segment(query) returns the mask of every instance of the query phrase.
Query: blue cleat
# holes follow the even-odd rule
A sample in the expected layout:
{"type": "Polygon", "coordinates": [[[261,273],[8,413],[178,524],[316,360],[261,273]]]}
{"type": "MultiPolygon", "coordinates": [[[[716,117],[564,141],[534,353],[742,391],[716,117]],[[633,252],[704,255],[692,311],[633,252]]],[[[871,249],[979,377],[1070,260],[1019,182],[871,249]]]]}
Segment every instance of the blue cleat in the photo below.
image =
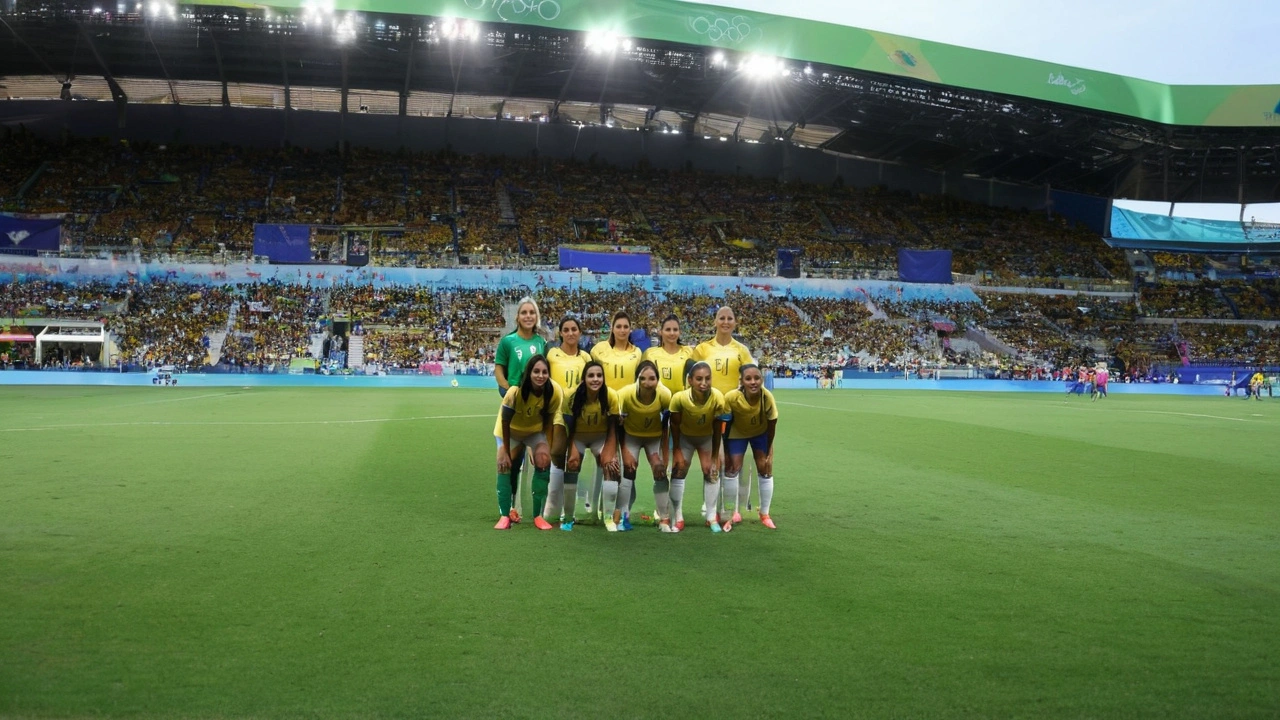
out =
{"type": "Polygon", "coordinates": [[[571,532],[573,530],[574,522],[572,521],[566,521],[561,523],[560,530],[567,532],[571,532]]]}
{"type": "Polygon", "coordinates": [[[629,514],[624,514],[619,529],[623,531],[629,531],[633,529],[633,527],[629,519],[629,514]]]}

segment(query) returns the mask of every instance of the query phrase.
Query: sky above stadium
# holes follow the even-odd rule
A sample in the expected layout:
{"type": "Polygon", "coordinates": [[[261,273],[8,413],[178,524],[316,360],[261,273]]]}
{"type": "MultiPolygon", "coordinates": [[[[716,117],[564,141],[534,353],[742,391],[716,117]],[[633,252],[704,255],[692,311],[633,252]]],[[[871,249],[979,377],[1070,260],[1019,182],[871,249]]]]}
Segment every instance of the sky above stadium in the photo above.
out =
{"type": "Polygon", "coordinates": [[[1239,85],[1280,83],[1280,0],[1074,0],[1070,2],[1034,2],[1030,0],[897,0],[875,3],[858,0],[804,0],[788,2],[777,0],[711,0],[712,4],[828,22],[1033,59],[1050,61],[1170,84],[1210,84],[1239,85]]]}

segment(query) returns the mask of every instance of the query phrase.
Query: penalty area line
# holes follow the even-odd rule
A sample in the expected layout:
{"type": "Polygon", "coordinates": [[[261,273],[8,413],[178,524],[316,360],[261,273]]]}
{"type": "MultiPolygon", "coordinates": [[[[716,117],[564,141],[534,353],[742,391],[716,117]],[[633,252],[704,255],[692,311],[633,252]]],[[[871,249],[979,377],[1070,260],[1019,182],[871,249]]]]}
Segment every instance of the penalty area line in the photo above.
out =
{"type": "Polygon", "coordinates": [[[106,423],[83,423],[37,426],[22,428],[0,428],[0,432],[28,432],[82,428],[152,426],[156,427],[179,426],[285,426],[308,425],[342,425],[460,419],[491,418],[493,414],[478,414],[431,416],[419,416],[395,418],[381,418],[334,420],[268,421],[149,421],[106,423]]]}
{"type": "MultiPolygon", "coordinates": [[[[1191,413],[1174,411],[1146,410],[1118,408],[1110,412],[1120,412],[1146,414],[1153,414],[1179,416],[1222,420],[1242,422],[1252,422],[1250,419],[1243,418],[1197,413],[1191,413]]],[[[1065,400],[1063,404],[1053,403],[1049,403],[1048,406],[1062,407],[1083,410],[1087,410],[1083,406],[1068,404],[1065,400]]],[[[1090,407],[1096,407],[1091,404],[1090,407]]]]}

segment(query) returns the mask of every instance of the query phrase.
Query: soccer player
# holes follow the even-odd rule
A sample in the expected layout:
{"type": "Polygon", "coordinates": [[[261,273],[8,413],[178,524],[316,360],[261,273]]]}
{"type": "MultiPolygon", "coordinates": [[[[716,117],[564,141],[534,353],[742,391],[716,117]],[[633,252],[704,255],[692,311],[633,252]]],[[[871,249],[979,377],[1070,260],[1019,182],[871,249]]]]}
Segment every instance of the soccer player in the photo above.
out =
{"type": "Polygon", "coordinates": [[[1250,377],[1249,386],[1249,392],[1256,400],[1261,401],[1261,392],[1265,379],[1262,370],[1260,369],[1250,377]]]}
{"type": "MultiPolygon", "coordinates": [[[[541,324],[540,311],[536,302],[530,297],[526,296],[519,301],[516,314],[516,328],[501,339],[495,353],[494,372],[500,395],[505,399],[511,387],[520,386],[525,366],[533,356],[546,354],[546,342],[537,332],[541,324]]],[[[510,477],[512,494],[518,504],[520,471],[525,458],[513,456],[510,477]]],[[[519,513],[513,505],[510,516],[513,523],[521,522],[519,513]]]]}
{"type": "Polygon", "coordinates": [[[679,319],[673,314],[668,316],[663,320],[660,330],[661,344],[650,348],[644,352],[642,359],[652,361],[658,370],[660,381],[673,395],[685,390],[685,375],[687,363],[693,356],[693,347],[681,344],[681,329],[679,319]]]}
{"type": "Polygon", "coordinates": [[[616,422],[620,407],[617,393],[604,384],[604,370],[597,361],[588,361],[583,370],[583,382],[571,393],[565,394],[561,412],[567,439],[567,453],[558,456],[553,452],[549,492],[545,517],[553,522],[559,520],[561,531],[572,531],[575,519],[576,487],[583,457],[589,450],[595,458],[597,465],[613,483],[618,483],[620,471],[617,455],[616,422]]]}
{"type": "Polygon", "coordinates": [[[1095,392],[1094,399],[1103,398],[1108,397],[1109,372],[1105,364],[1099,363],[1096,374],[1095,381],[1095,392]]]}
{"type": "MultiPolygon", "coordinates": [[[[726,444],[727,453],[724,494],[727,499],[733,497],[748,446],[751,450],[760,475],[759,480],[760,503],[759,510],[761,523],[772,530],[777,528],[770,515],[774,481],[772,469],[773,450],[778,414],[776,404],[771,392],[763,388],[763,377],[759,368],[750,362],[742,367],[741,386],[724,396],[731,416],[726,444]]],[[[741,520],[735,519],[724,524],[723,531],[730,531],[733,523],[741,520]]]]}
{"type": "MultiPolygon", "coordinates": [[[[561,387],[566,395],[571,395],[581,381],[585,365],[592,360],[591,355],[579,346],[582,331],[579,321],[574,317],[567,315],[561,319],[559,327],[560,346],[550,348],[546,354],[552,370],[552,377],[561,387]]],[[[567,444],[567,438],[557,436],[551,439],[553,461],[557,458],[562,458],[559,463],[553,462],[551,476],[552,485],[563,481],[564,466],[563,459],[567,444]]],[[[598,477],[595,486],[599,487],[602,477],[598,477]]],[[[546,523],[534,521],[540,528],[546,523]]],[[[545,512],[547,508],[538,508],[539,512],[545,512]]],[[[600,475],[600,470],[597,466],[595,474],[600,475]]],[[[590,511],[590,503],[585,508],[590,511]]],[[[582,496],[586,498],[585,488],[582,496]]],[[[545,529],[551,529],[548,523],[545,529]]]]}
{"type": "MultiPolygon", "coordinates": [[[[623,451],[621,484],[611,487],[607,479],[604,484],[604,502],[607,510],[611,494],[616,495],[616,503],[611,522],[606,520],[606,529],[612,532],[631,529],[629,510],[641,452],[648,458],[654,480],[654,496],[659,517],[670,518],[669,503],[670,485],[662,458],[662,449],[668,441],[668,412],[672,397],[668,389],[659,383],[657,369],[652,361],[640,361],[636,371],[636,381],[618,394],[621,409],[620,440],[623,451]]],[[[667,532],[672,532],[668,522],[667,532]]]]}
{"type": "MultiPolygon", "coordinates": [[[[722,417],[728,411],[723,394],[711,386],[712,370],[707,362],[689,360],[686,376],[688,387],[672,396],[669,419],[673,458],[670,498],[675,532],[682,530],[684,526],[682,503],[685,481],[695,453],[702,469],[705,508],[711,508],[707,520],[713,532],[720,532],[721,528],[714,518],[719,491],[718,478],[722,417]]],[[[674,531],[663,527],[671,524],[663,518],[659,526],[665,533],[674,531]]]]}
{"type": "Polygon", "coordinates": [[[494,432],[497,443],[497,495],[501,516],[494,529],[507,530],[515,520],[511,515],[513,496],[516,487],[512,480],[516,459],[522,458],[527,449],[533,451],[535,469],[532,488],[534,507],[541,508],[545,505],[549,482],[550,451],[548,441],[553,425],[563,422],[558,410],[563,406],[563,392],[550,376],[550,367],[545,357],[539,354],[529,359],[519,385],[509,388],[500,408],[494,432]]]}
{"type": "MultiPolygon", "coordinates": [[[[592,358],[601,364],[605,372],[605,381],[609,387],[619,392],[635,383],[636,369],[642,358],[642,351],[631,342],[631,324],[629,316],[625,311],[617,311],[613,317],[609,337],[595,344],[590,351],[592,358]]],[[[602,489],[602,476],[598,469],[589,496],[588,507],[599,506],[602,489]]],[[[629,496],[627,504],[629,513],[630,507],[634,502],[634,496],[629,496]]],[[[606,515],[609,511],[610,506],[607,502],[601,509],[606,515]]]]}
{"type": "Polygon", "coordinates": [[[560,339],[559,346],[549,348],[546,355],[551,368],[552,377],[561,387],[566,394],[572,393],[582,380],[582,374],[586,364],[592,360],[591,354],[579,347],[581,328],[578,320],[571,316],[566,316],[560,321],[558,334],[560,339]]]}
{"type": "MultiPolygon", "coordinates": [[[[715,336],[711,339],[701,343],[695,347],[693,359],[708,362],[712,369],[712,385],[724,395],[738,387],[741,367],[746,364],[755,362],[748,348],[732,336],[737,328],[736,316],[732,308],[726,305],[719,308],[715,316],[715,336]]],[[[732,504],[737,515],[739,508],[748,504],[751,490],[750,482],[746,482],[744,487],[739,488],[735,497],[726,497],[726,504],[732,504]]],[[[738,522],[742,519],[738,514],[733,521],[738,522]]],[[[728,458],[726,453],[723,458],[726,463],[728,458]]]]}

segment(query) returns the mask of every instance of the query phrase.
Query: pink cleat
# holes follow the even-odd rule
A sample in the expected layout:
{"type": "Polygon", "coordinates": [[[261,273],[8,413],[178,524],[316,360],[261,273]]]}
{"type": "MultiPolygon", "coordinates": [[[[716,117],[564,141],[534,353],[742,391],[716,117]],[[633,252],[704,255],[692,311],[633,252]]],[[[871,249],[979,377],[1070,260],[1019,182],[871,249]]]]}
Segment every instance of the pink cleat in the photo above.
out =
{"type": "Polygon", "coordinates": [[[735,510],[732,516],[731,522],[735,524],[741,524],[743,521],[742,517],[739,512],[735,510]]]}
{"type": "Polygon", "coordinates": [[[534,524],[535,527],[540,530],[552,530],[553,526],[540,515],[535,517],[534,524]]]}
{"type": "Polygon", "coordinates": [[[521,522],[521,517],[518,511],[513,508],[509,514],[509,519],[511,523],[517,524],[521,522]]]}
{"type": "Polygon", "coordinates": [[[775,523],[771,520],[770,516],[765,514],[760,514],[760,520],[761,524],[770,529],[777,530],[775,523]]]}
{"type": "Polygon", "coordinates": [[[733,531],[733,522],[727,522],[723,524],[722,531],[726,533],[733,531]]]}
{"type": "Polygon", "coordinates": [[[679,519],[675,524],[675,529],[676,527],[677,532],[684,530],[685,523],[683,519],[679,519]]]}
{"type": "Polygon", "coordinates": [[[494,527],[494,529],[499,530],[505,530],[510,529],[511,525],[511,521],[509,516],[502,516],[494,527]]]}

